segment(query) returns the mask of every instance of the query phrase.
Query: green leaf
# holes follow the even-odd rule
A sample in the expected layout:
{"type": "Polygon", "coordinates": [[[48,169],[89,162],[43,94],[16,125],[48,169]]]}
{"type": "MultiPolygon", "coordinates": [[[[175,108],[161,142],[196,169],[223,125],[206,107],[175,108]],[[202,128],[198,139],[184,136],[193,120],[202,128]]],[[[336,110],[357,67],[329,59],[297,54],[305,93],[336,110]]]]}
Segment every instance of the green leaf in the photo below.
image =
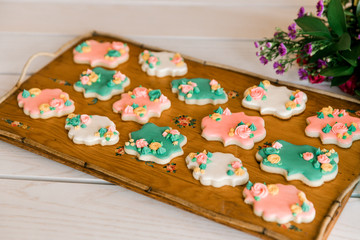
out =
{"type": "Polygon", "coordinates": [[[329,45],[323,49],[318,51],[311,57],[310,62],[313,63],[317,61],[319,59],[321,59],[330,55],[334,54],[337,50],[335,47],[336,44],[331,44],[329,45]]]}
{"type": "Polygon", "coordinates": [[[335,67],[330,67],[323,69],[320,73],[320,75],[326,76],[330,77],[329,76],[336,78],[334,77],[346,76],[351,75],[354,71],[354,67],[352,66],[337,66],[335,67]]]}
{"type": "Polygon", "coordinates": [[[346,33],[342,34],[339,40],[336,44],[336,46],[335,46],[337,50],[349,50],[351,45],[351,38],[349,33],[345,32],[346,33]]]}
{"type": "Polygon", "coordinates": [[[360,95],[360,90],[357,90],[356,88],[355,92],[359,97],[360,95]]]}
{"type": "Polygon", "coordinates": [[[330,28],[339,36],[341,36],[346,32],[347,32],[345,16],[343,8],[340,0],[331,0],[328,5],[327,14],[327,16],[330,28]]]}
{"type": "Polygon", "coordinates": [[[349,78],[352,76],[342,76],[340,77],[334,77],[331,81],[331,86],[337,86],[342,84],[349,80],[349,78]]]}
{"type": "Polygon", "coordinates": [[[358,25],[360,28],[360,4],[358,4],[356,10],[356,17],[358,21],[358,25]]]}
{"type": "Polygon", "coordinates": [[[312,32],[314,35],[317,31],[325,35],[323,36],[326,36],[326,38],[331,39],[331,35],[329,30],[326,26],[322,21],[322,20],[316,17],[310,16],[305,16],[295,20],[296,24],[305,32],[312,32]]]}

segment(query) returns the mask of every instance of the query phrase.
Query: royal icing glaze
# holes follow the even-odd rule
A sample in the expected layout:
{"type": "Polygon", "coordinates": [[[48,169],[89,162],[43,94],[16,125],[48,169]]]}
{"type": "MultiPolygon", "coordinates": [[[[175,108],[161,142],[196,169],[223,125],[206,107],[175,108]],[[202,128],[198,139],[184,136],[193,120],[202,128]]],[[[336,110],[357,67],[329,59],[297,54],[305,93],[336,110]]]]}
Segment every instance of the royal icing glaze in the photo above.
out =
{"type": "Polygon", "coordinates": [[[183,59],[179,53],[163,52],[152,52],[148,50],[144,50],[139,56],[139,63],[141,66],[142,71],[146,72],[148,75],[153,76],[161,77],[170,76],[174,77],[177,76],[182,76],[186,74],[188,70],[186,64],[183,59]]]}
{"type": "Polygon", "coordinates": [[[201,123],[202,131],[202,136],[209,141],[219,141],[223,142],[224,146],[233,145],[237,145],[245,149],[249,149],[253,148],[255,142],[258,142],[264,139],[266,135],[265,124],[264,120],[260,117],[252,116],[248,116],[243,112],[231,113],[231,111],[227,108],[224,110],[220,107],[208,116],[203,118],[201,123]]]}
{"type": "Polygon", "coordinates": [[[84,144],[89,146],[97,144],[106,145],[112,145],[116,144],[119,140],[119,133],[116,129],[115,124],[108,117],[95,115],[79,114],[70,114],[67,118],[65,124],[65,129],[69,130],[68,135],[69,138],[72,139],[75,144],[84,144]]]}
{"type": "Polygon", "coordinates": [[[154,90],[145,88],[140,86],[127,93],[121,94],[121,100],[117,101],[113,104],[113,111],[116,113],[121,113],[122,120],[127,121],[135,121],[141,124],[147,123],[151,117],[160,117],[162,112],[163,111],[170,108],[171,104],[170,100],[164,95],[163,95],[159,89],[154,90]]]}
{"type": "Polygon", "coordinates": [[[185,101],[186,104],[194,104],[199,105],[212,104],[216,105],[217,104],[222,104],[228,102],[228,96],[224,90],[216,80],[212,79],[213,80],[202,78],[197,78],[189,79],[183,78],[185,79],[179,79],[171,81],[172,93],[178,93],[178,97],[181,101],[185,101]]]}
{"type": "Polygon", "coordinates": [[[26,91],[26,89],[19,93],[17,97],[19,107],[23,108],[24,113],[35,119],[39,118],[46,119],[52,117],[60,117],[68,114],[74,112],[75,109],[74,102],[70,99],[68,94],[60,89],[46,89],[32,88],[26,91]]]}
{"type": "Polygon", "coordinates": [[[118,65],[127,61],[129,57],[129,48],[126,43],[119,42],[113,41],[115,42],[100,42],[93,40],[87,40],[76,46],[73,51],[74,59],[75,62],[81,64],[89,64],[93,67],[100,66],[111,68],[117,67],[118,65]]]}
{"type": "Polygon", "coordinates": [[[97,67],[93,69],[88,69],[82,72],[78,81],[73,85],[75,90],[79,92],[83,92],[85,98],[97,98],[104,101],[109,99],[113,96],[124,92],[124,88],[130,84],[130,79],[119,71],[110,70],[106,70],[100,67],[97,67]]]}
{"type": "Polygon", "coordinates": [[[310,223],[315,217],[316,212],[313,203],[307,199],[305,193],[299,190],[294,185],[272,184],[266,185],[262,183],[254,183],[249,182],[243,190],[244,202],[247,204],[253,205],[253,209],[256,216],[262,217],[265,221],[276,222],[280,224],[284,224],[293,221],[297,223],[310,223]]]}
{"type": "Polygon", "coordinates": [[[242,104],[244,107],[260,111],[260,114],[265,115],[273,115],[282,119],[288,119],[294,115],[300,114],[305,110],[307,99],[307,95],[303,92],[298,90],[292,91],[285,87],[278,87],[271,85],[269,81],[263,80],[258,86],[254,86],[249,88],[245,90],[243,99],[242,104]]]}
{"type": "Polygon", "coordinates": [[[185,160],[188,168],[193,170],[193,176],[196,180],[200,180],[202,185],[210,185],[216,187],[221,187],[227,185],[233,186],[242,185],[248,182],[249,178],[249,175],[246,168],[243,167],[241,160],[237,158],[232,154],[217,152],[212,153],[205,150],[203,152],[191,153],[187,156],[185,160]]]}
{"type": "Polygon", "coordinates": [[[258,151],[256,155],[256,159],[261,162],[260,168],[267,172],[282,174],[288,181],[295,180],[299,180],[310,186],[314,187],[321,186],[324,182],[332,180],[336,177],[338,170],[338,164],[339,158],[337,153],[332,149],[330,150],[317,148],[309,145],[295,145],[282,140],[278,140],[273,143],[271,147],[264,148],[258,151]]]}
{"type": "Polygon", "coordinates": [[[153,161],[159,164],[165,164],[169,163],[172,159],[183,154],[182,147],[187,143],[187,138],[183,135],[177,130],[169,127],[159,127],[152,123],[146,123],[140,130],[130,133],[130,140],[125,143],[125,153],[137,156],[139,160],[146,161],[153,161]]]}
{"type": "Polygon", "coordinates": [[[343,109],[333,109],[331,106],[322,108],[319,112],[318,111],[316,116],[309,117],[306,120],[309,125],[305,128],[305,132],[307,136],[312,137],[320,137],[323,144],[335,144],[343,148],[347,148],[351,147],[353,141],[360,139],[360,118],[353,117],[349,115],[347,111],[343,109]]]}

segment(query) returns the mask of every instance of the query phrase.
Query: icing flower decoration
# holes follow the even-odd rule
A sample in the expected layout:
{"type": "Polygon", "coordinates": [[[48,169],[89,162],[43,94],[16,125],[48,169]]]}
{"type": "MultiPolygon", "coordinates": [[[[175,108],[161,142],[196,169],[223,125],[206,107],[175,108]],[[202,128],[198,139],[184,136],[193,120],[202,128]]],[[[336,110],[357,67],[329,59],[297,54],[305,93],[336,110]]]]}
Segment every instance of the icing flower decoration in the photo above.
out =
{"type": "Polygon", "coordinates": [[[158,142],[152,142],[149,146],[149,147],[151,150],[155,150],[155,151],[159,149],[161,146],[162,148],[162,144],[158,142]]]}
{"type": "Polygon", "coordinates": [[[292,204],[290,208],[293,215],[296,216],[301,213],[302,213],[302,209],[300,205],[298,204],[292,204]]]}
{"type": "Polygon", "coordinates": [[[307,161],[308,161],[314,158],[314,154],[311,152],[306,152],[302,154],[303,159],[307,161]]]}
{"type": "Polygon", "coordinates": [[[82,76],[81,75],[80,80],[83,85],[89,84],[90,85],[91,84],[89,76],[82,76]]]}
{"type": "Polygon", "coordinates": [[[251,129],[246,125],[242,125],[238,126],[235,130],[235,135],[239,136],[240,138],[244,138],[244,139],[249,137],[251,133],[251,129]]]}
{"type": "Polygon", "coordinates": [[[256,88],[252,88],[250,91],[250,96],[253,98],[251,99],[258,100],[259,100],[263,98],[266,94],[265,90],[261,87],[254,87],[256,88]]]}
{"type": "Polygon", "coordinates": [[[328,163],[325,163],[321,165],[321,169],[326,172],[328,172],[332,171],[333,167],[332,164],[328,163]]]}
{"type": "Polygon", "coordinates": [[[90,116],[86,114],[82,114],[80,117],[81,122],[84,124],[90,124],[91,120],[91,117],[90,116]]]}
{"type": "Polygon", "coordinates": [[[32,97],[40,95],[41,91],[39,88],[32,88],[28,91],[32,97]]]}
{"type": "Polygon", "coordinates": [[[179,53],[176,53],[173,58],[169,58],[171,59],[169,60],[177,66],[182,66],[184,63],[183,59],[179,53]]]}
{"type": "Polygon", "coordinates": [[[279,155],[275,154],[272,154],[268,156],[267,159],[267,160],[273,164],[275,164],[279,163],[281,159],[279,155]]]}
{"type": "Polygon", "coordinates": [[[287,110],[290,110],[295,108],[296,107],[296,103],[294,101],[290,101],[286,103],[285,106],[287,110]]]}
{"type": "Polygon", "coordinates": [[[54,109],[60,109],[64,108],[65,104],[64,106],[64,100],[62,99],[54,99],[50,101],[50,107],[54,109]]]}
{"type": "Polygon", "coordinates": [[[138,148],[142,148],[148,146],[148,143],[145,139],[141,138],[143,139],[138,139],[135,144],[136,144],[137,149],[138,148]]]}
{"type": "Polygon", "coordinates": [[[272,195],[277,195],[279,192],[279,187],[275,184],[270,184],[266,187],[268,188],[268,192],[272,195]]]}
{"type": "Polygon", "coordinates": [[[329,115],[333,113],[333,108],[330,106],[326,107],[325,107],[320,110],[320,112],[321,112],[325,115],[327,115],[325,116],[329,115]]]}
{"type": "Polygon", "coordinates": [[[225,108],[224,112],[223,110],[223,115],[227,116],[231,115],[231,111],[227,108],[225,108]]]}
{"type": "Polygon", "coordinates": [[[232,168],[237,169],[242,167],[242,163],[238,161],[233,161],[231,164],[232,168]]]}
{"type": "Polygon", "coordinates": [[[274,148],[278,150],[282,148],[282,144],[278,142],[275,141],[272,145],[272,148],[274,148]]]}
{"type": "Polygon", "coordinates": [[[135,95],[137,97],[144,97],[148,96],[148,92],[147,88],[142,87],[138,87],[133,90],[133,95],[135,95]]]}
{"type": "Polygon", "coordinates": [[[267,185],[265,185],[261,183],[255,183],[251,188],[251,192],[253,195],[255,199],[255,200],[259,200],[266,197],[268,194],[268,190],[266,186],[267,185]]]}
{"type": "Polygon", "coordinates": [[[128,104],[124,110],[125,115],[126,114],[131,114],[135,112],[132,110],[134,110],[132,106],[129,105],[128,104]]]}
{"type": "Polygon", "coordinates": [[[325,155],[327,154],[320,154],[322,155],[318,155],[317,158],[318,162],[322,164],[329,163],[330,161],[330,159],[325,155]]]}
{"type": "Polygon", "coordinates": [[[332,127],[332,129],[331,129],[333,133],[338,134],[343,134],[347,132],[348,130],[344,123],[338,122],[339,123],[335,123],[332,127]]]}
{"type": "Polygon", "coordinates": [[[207,162],[208,157],[207,156],[205,153],[199,153],[199,154],[195,156],[196,160],[199,165],[202,164],[206,164],[207,162]]]}

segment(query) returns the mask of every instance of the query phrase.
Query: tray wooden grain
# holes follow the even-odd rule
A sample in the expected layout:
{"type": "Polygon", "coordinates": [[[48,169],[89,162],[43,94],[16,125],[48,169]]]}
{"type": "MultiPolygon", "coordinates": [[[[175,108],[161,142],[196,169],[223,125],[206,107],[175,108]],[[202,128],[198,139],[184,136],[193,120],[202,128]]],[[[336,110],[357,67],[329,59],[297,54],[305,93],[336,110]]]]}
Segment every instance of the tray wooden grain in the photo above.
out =
{"type": "MultiPolygon", "coordinates": [[[[324,106],[330,105],[336,108],[359,109],[360,104],[302,89],[309,97],[305,112],[288,120],[281,120],[272,116],[263,116],[267,133],[266,138],[249,151],[236,146],[224,147],[221,142],[209,142],[201,137],[200,120],[218,107],[210,104],[202,106],[188,105],[177,99],[177,95],[172,93],[170,87],[171,77],[158,78],[149,76],[142,72],[138,63],[138,55],[144,50],[144,46],[111,36],[94,34],[90,39],[109,41],[118,40],[128,42],[130,49],[130,60],[116,68],[131,78],[131,83],[126,92],[140,85],[155,89],[159,88],[172,102],[172,108],[163,112],[161,118],[152,118],[149,122],[178,129],[188,138],[188,143],[183,147],[185,154],[172,160],[176,165],[176,173],[167,172],[163,165],[152,164],[136,160],[134,156],[129,155],[115,156],[116,148],[124,145],[130,132],[140,129],[139,123],[122,121],[119,114],[112,112],[112,104],[121,97],[115,96],[107,101],[99,101],[95,104],[89,99],[85,99],[82,93],[76,92],[72,86],[59,84],[52,79],[64,80],[72,84],[77,81],[80,73],[87,69],[89,65],[73,63],[72,50],[74,45],[26,81],[12,94],[0,104],[0,139],[64,164],[156,199],[243,231],[249,232],[265,239],[305,239],[326,238],[336,222],[352,191],[353,185],[360,177],[360,141],[354,142],[350,149],[343,149],[333,145],[322,145],[318,138],[310,138],[305,136],[306,119],[324,106]],[[252,207],[244,203],[242,193],[244,186],[236,187],[227,186],[220,188],[202,186],[197,180],[193,179],[191,171],[187,169],[184,159],[189,153],[203,150],[230,152],[242,160],[249,173],[251,182],[259,182],[292,184],[306,193],[308,199],[314,203],[317,212],[313,222],[305,224],[290,223],[301,231],[290,230],[273,223],[266,222],[253,214],[252,207]],[[30,118],[18,107],[16,97],[20,91],[34,87],[45,88],[59,88],[68,93],[75,102],[75,113],[106,115],[116,124],[120,134],[120,142],[112,146],[95,146],[75,145],[67,136],[67,132],[64,128],[65,117],[43,120],[30,118]],[[335,149],[340,157],[338,177],[318,188],[311,188],[299,181],[287,182],[282,176],[261,171],[255,157],[257,147],[266,141],[270,142],[281,139],[300,145],[304,144],[335,149]],[[178,128],[173,119],[181,115],[187,115],[197,120],[194,127],[178,128]],[[6,120],[8,119],[20,122],[31,128],[12,127],[6,120]]],[[[190,78],[200,77],[217,79],[227,91],[233,90],[238,92],[239,96],[219,106],[224,108],[229,107],[232,112],[244,111],[247,115],[260,116],[257,111],[246,109],[241,106],[242,94],[246,88],[259,83],[262,79],[258,77],[208,64],[204,62],[186,59],[190,71],[183,77],[190,78]]]]}

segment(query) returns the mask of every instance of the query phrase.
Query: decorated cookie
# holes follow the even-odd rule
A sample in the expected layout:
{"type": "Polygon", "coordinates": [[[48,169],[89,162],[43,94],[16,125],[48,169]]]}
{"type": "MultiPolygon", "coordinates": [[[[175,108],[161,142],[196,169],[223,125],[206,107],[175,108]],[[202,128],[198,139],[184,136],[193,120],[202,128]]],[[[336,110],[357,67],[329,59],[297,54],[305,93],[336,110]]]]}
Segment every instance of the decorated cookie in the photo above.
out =
{"type": "Polygon", "coordinates": [[[262,217],[265,221],[276,222],[280,224],[284,224],[293,221],[297,223],[310,223],[315,217],[315,209],[313,203],[307,199],[305,193],[299,190],[294,185],[272,184],[257,183],[253,184],[249,181],[243,191],[244,201],[247,204],[253,205],[253,209],[256,216],[262,217]]]}
{"type": "Polygon", "coordinates": [[[189,79],[184,78],[184,79],[173,80],[171,83],[173,93],[178,93],[178,97],[181,101],[185,101],[186,104],[194,104],[199,105],[212,104],[216,105],[217,104],[222,104],[228,102],[228,96],[224,90],[217,81],[213,79],[213,80],[201,78],[197,78],[189,79]]]}
{"type": "Polygon", "coordinates": [[[26,91],[26,89],[19,93],[17,98],[19,107],[23,108],[25,114],[35,119],[39,118],[46,119],[52,117],[60,117],[68,114],[74,112],[75,109],[74,102],[70,99],[68,94],[64,92],[60,89],[45,89],[41,90],[38,88],[32,88],[26,91]]]}
{"type": "Polygon", "coordinates": [[[121,100],[117,101],[113,104],[113,111],[116,113],[121,113],[122,120],[127,121],[135,121],[141,124],[147,123],[151,117],[160,117],[161,113],[165,110],[170,108],[171,104],[170,100],[165,96],[161,92],[158,88],[154,90],[145,88],[140,86],[129,92],[121,95],[121,100]]]}
{"type": "Polygon", "coordinates": [[[212,153],[205,150],[203,152],[191,153],[187,156],[185,160],[188,168],[193,170],[193,176],[196,180],[200,180],[201,184],[206,185],[210,185],[216,187],[221,187],[227,185],[233,186],[242,185],[248,182],[249,178],[249,175],[246,168],[243,167],[241,160],[237,158],[231,154],[218,152],[212,153]]]}
{"type": "Polygon", "coordinates": [[[130,84],[130,79],[119,71],[110,70],[106,70],[100,67],[97,67],[92,70],[88,69],[88,70],[81,73],[79,81],[78,81],[73,85],[75,90],[79,92],[84,92],[84,98],[97,98],[104,101],[109,99],[113,96],[124,92],[124,88],[130,84]]]}
{"type": "Polygon", "coordinates": [[[255,142],[258,142],[264,139],[266,135],[265,125],[264,120],[260,117],[252,116],[248,116],[243,112],[233,113],[227,108],[224,110],[220,107],[208,116],[203,118],[201,124],[202,130],[202,136],[209,141],[219,141],[223,142],[224,146],[233,145],[237,145],[245,149],[249,149],[253,148],[255,142]]]}
{"type": "Polygon", "coordinates": [[[305,130],[306,135],[310,137],[320,137],[323,144],[335,144],[343,148],[351,148],[352,142],[360,139],[360,118],[353,117],[349,115],[347,111],[343,109],[333,109],[331,106],[322,108],[319,112],[318,111],[316,116],[313,116],[306,119],[308,125],[305,130]]]}
{"type": "Polygon", "coordinates": [[[139,160],[148,161],[153,161],[159,164],[166,164],[170,162],[174,158],[183,154],[182,147],[187,143],[187,138],[183,135],[177,130],[169,127],[159,127],[152,123],[146,123],[140,130],[130,133],[130,140],[125,143],[125,153],[137,156],[139,160]]]}
{"type": "Polygon", "coordinates": [[[119,133],[116,129],[115,124],[107,117],[103,116],[82,114],[83,115],[69,114],[66,120],[65,129],[69,130],[68,137],[73,140],[74,143],[79,144],[84,144],[89,146],[97,144],[106,145],[112,145],[116,144],[119,140],[119,133]]]}
{"type": "Polygon", "coordinates": [[[141,64],[141,69],[149,75],[152,76],[162,77],[169,76],[175,77],[176,76],[182,76],[186,74],[188,70],[186,64],[183,59],[179,53],[163,52],[153,52],[146,50],[139,55],[139,64],[141,64]]]}
{"type": "Polygon", "coordinates": [[[263,80],[258,86],[254,86],[249,88],[245,90],[243,99],[242,104],[244,107],[260,111],[260,114],[265,115],[273,115],[282,119],[288,119],[295,115],[302,113],[305,109],[307,100],[307,95],[303,92],[299,90],[292,91],[285,87],[278,87],[271,85],[269,81],[263,80]]]}
{"type": "Polygon", "coordinates": [[[282,140],[278,140],[273,143],[271,147],[264,148],[258,151],[256,155],[256,159],[261,162],[260,168],[267,172],[282,174],[288,181],[295,180],[299,180],[312,187],[316,187],[321,186],[324,182],[332,180],[336,177],[338,170],[337,164],[339,160],[338,154],[332,149],[330,150],[317,148],[307,145],[295,145],[282,140]]]}
{"type": "Polygon", "coordinates": [[[118,42],[100,42],[93,40],[87,40],[76,46],[73,51],[74,58],[74,62],[80,64],[89,64],[93,67],[100,66],[111,68],[117,67],[118,65],[127,61],[129,57],[129,48],[126,43],[118,42]]]}

